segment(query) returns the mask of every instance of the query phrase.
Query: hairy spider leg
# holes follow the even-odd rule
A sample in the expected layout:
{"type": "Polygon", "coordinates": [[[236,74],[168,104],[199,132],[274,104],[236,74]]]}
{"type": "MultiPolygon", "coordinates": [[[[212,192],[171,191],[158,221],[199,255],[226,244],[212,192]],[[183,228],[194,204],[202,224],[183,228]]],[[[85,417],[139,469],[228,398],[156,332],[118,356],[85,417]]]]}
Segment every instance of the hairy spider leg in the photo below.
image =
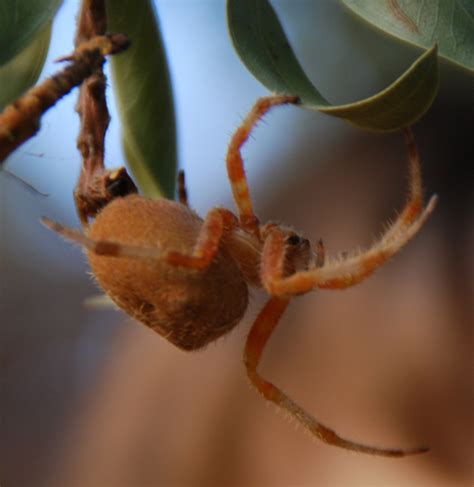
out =
{"type": "Polygon", "coordinates": [[[319,422],[291,399],[282,391],[273,384],[262,378],[257,371],[264,347],[288,305],[291,298],[284,298],[272,297],[261,311],[252,327],[248,337],[244,354],[244,361],[250,381],[263,396],[287,412],[314,435],[325,443],[358,452],[390,457],[399,457],[427,452],[427,448],[417,448],[412,450],[392,449],[379,448],[358,443],[342,438],[333,431],[319,422]]]}
{"type": "Polygon", "coordinates": [[[388,229],[382,237],[385,241],[394,237],[399,232],[401,228],[411,225],[421,212],[423,205],[423,187],[421,169],[420,159],[412,131],[410,127],[405,127],[404,132],[405,140],[408,151],[408,155],[409,165],[408,170],[409,188],[408,199],[405,207],[397,219],[388,229]]]}
{"type": "Polygon", "coordinates": [[[274,96],[270,97],[260,98],[255,104],[250,112],[233,135],[229,145],[226,159],[227,169],[235,202],[237,207],[242,228],[257,235],[259,231],[259,222],[254,212],[249,190],[242,157],[240,152],[242,147],[248,139],[250,134],[260,119],[273,107],[285,104],[297,103],[298,98],[293,96],[274,96]]]}
{"type": "Polygon", "coordinates": [[[269,294],[277,296],[289,296],[303,294],[315,288],[328,289],[343,289],[355,285],[369,276],[379,267],[395,254],[418,232],[434,209],[437,198],[433,196],[428,205],[418,219],[411,225],[389,240],[382,239],[368,250],[350,257],[327,261],[324,266],[304,271],[300,271],[288,277],[282,277],[283,261],[285,252],[285,235],[277,229],[273,230],[266,240],[264,245],[262,259],[262,281],[269,294]]]}
{"type": "Polygon", "coordinates": [[[184,170],[179,170],[178,175],[178,199],[180,203],[188,207],[189,207],[188,200],[188,192],[187,192],[185,176],[184,170]]]}
{"type": "Polygon", "coordinates": [[[266,289],[271,295],[282,296],[289,296],[305,293],[315,288],[332,289],[342,289],[355,285],[369,276],[396,253],[418,232],[434,209],[437,201],[437,196],[433,195],[422,212],[422,184],[419,158],[411,131],[406,128],[405,135],[409,151],[409,196],[404,208],[393,223],[374,245],[367,250],[351,255],[345,255],[338,259],[327,260],[323,266],[299,272],[287,277],[283,277],[283,263],[285,256],[285,236],[277,226],[270,231],[264,245],[262,257],[262,281],[266,289]]]}
{"type": "Polygon", "coordinates": [[[223,234],[230,231],[238,224],[236,216],[227,209],[215,208],[208,213],[203,223],[193,251],[190,255],[171,250],[167,251],[157,248],[128,245],[106,240],[95,240],[74,229],[69,228],[43,217],[42,222],[45,226],[61,235],[67,239],[79,244],[88,250],[98,255],[118,257],[125,257],[139,259],[162,259],[172,265],[201,270],[209,266],[217,252],[223,234]]]}

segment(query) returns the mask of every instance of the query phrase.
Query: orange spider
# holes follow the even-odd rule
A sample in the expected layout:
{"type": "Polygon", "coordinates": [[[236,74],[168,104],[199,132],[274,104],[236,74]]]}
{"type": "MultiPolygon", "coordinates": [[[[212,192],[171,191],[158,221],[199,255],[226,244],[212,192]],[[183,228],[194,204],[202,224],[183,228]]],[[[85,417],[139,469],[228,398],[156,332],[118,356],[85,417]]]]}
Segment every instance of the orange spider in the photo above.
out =
{"type": "Polygon", "coordinates": [[[242,318],[248,306],[248,285],[264,288],[271,297],[256,319],[246,342],[244,360],[251,382],[263,396],[285,410],[318,438],[329,444],[369,454],[397,457],[425,452],[427,447],[409,450],[377,448],[344,439],[315,419],[273,384],[262,378],[257,371],[264,347],[292,298],[317,288],[342,289],[361,282],[403,247],[423,225],[435,206],[436,196],[432,197],[426,207],[422,209],[422,184],[419,158],[411,131],[405,130],[409,154],[409,197],[404,209],[383,236],[368,250],[334,260],[327,260],[321,240],[313,252],[310,242],[296,233],[292,228],[275,223],[261,225],[254,213],[240,151],[258,121],[274,106],[298,102],[296,97],[274,96],[258,100],[248,116],[232,137],[227,156],[227,169],[239,217],[227,209],[213,208],[203,220],[188,206],[183,173],[179,181],[179,202],[162,199],[149,199],[136,195],[116,198],[100,211],[92,225],[82,233],[43,218],[44,225],[86,248],[93,273],[102,288],[118,306],[130,315],[159,333],[181,349],[196,350],[231,330],[242,318]]]}

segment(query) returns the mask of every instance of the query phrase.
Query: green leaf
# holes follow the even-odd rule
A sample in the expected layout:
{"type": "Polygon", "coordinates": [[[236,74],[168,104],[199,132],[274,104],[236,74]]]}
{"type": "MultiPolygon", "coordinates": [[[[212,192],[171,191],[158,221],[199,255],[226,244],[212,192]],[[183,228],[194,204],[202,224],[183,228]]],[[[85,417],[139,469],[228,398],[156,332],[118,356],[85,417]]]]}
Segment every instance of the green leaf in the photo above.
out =
{"type": "Polygon", "coordinates": [[[427,1],[413,0],[398,0],[378,1],[356,0],[343,0],[344,4],[357,14],[380,29],[394,36],[417,46],[430,47],[434,43],[438,43],[440,55],[451,61],[474,72],[474,0],[431,0],[427,1]]]}
{"type": "Polygon", "coordinates": [[[424,114],[431,105],[436,95],[438,87],[438,73],[437,50],[436,44],[416,60],[409,69],[393,83],[382,91],[371,97],[350,104],[318,108],[321,112],[345,119],[362,128],[385,131],[395,130],[412,124],[424,114]]]}
{"type": "Polygon", "coordinates": [[[118,104],[122,124],[124,149],[128,164],[142,192],[148,196],[155,197],[164,196],[173,199],[176,179],[176,131],[172,91],[165,51],[159,29],[157,17],[151,1],[130,2],[129,0],[107,0],[107,8],[109,31],[124,33],[131,39],[131,47],[124,53],[111,59],[114,90],[118,104]]]}
{"type": "Polygon", "coordinates": [[[12,59],[20,52],[24,50],[32,42],[34,38],[50,24],[63,0],[0,0],[0,67],[12,59]]]}
{"type": "Polygon", "coordinates": [[[49,22],[42,31],[38,32],[30,44],[7,63],[0,67],[0,111],[19,97],[31,86],[36,82],[44,64],[47,54],[50,42],[51,34],[51,25],[49,22]]]}
{"type": "Polygon", "coordinates": [[[227,0],[227,10],[229,31],[236,50],[244,63],[257,79],[273,92],[299,96],[302,106],[344,119],[364,129],[388,131],[398,129],[412,123],[424,114],[431,104],[437,92],[438,82],[437,48],[434,46],[419,57],[394,83],[375,95],[354,103],[336,106],[330,104],[310,81],[296,58],[280,23],[268,0],[227,0]]]}

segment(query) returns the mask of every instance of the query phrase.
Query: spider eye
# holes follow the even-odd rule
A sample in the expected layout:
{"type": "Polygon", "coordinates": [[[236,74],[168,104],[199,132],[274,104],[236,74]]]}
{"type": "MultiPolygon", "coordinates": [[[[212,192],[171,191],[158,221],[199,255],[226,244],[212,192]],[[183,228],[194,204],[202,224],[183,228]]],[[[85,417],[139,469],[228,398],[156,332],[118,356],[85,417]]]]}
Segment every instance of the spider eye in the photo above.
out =
{"type": "Polygon", "coordinates": [[[297,235],[292,235],[287,238],[287,243],[291,245],[298,245],[300,242],[300,237],[297,235]]]}

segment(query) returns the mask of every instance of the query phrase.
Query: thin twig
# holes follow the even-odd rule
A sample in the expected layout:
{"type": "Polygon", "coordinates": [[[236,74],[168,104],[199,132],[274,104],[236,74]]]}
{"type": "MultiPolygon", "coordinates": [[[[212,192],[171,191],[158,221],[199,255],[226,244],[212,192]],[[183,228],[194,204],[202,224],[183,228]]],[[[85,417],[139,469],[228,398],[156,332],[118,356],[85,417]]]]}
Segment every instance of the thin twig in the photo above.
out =
{"type": "Polygon", "coordinates": [[[39,131],[41,116],[60,99],[74,88],[79,85],[97,69],[103,65],[105,56],[123,51],[128,47],[129,41],[124,35],[101,36],[95,37],[84,43],[73,54],[62,59],[71,63],[58,73],[32,88],[14,103],[6,107],[0,115],[0,163],[4,161],[15,149],[39,131]]]}

